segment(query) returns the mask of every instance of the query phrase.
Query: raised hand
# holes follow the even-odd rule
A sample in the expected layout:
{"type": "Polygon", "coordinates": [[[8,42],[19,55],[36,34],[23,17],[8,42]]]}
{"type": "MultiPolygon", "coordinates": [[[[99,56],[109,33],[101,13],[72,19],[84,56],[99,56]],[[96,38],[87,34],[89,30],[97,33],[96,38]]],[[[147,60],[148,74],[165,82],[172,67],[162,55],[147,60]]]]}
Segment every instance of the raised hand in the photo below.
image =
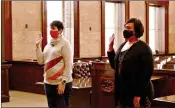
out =
{"type": "Polygon", "coordinates": [[[36,42],[36,47],[38,48],[41,44],[42,40],[42,36],[40,34],[36,42]]]}
{"type": "Polygon", "coordinates": [[[113,50],[114,40],[115,36],[114,38],[114,32],[111,37],[109,39],[109,46],[108,50],[109,52],[113,50]]]}
{"type": "Polygon", "coordinates": [[[133,101],[134,107],[135,108],[140,108],[140,97],[134,97],[133,101]]]}

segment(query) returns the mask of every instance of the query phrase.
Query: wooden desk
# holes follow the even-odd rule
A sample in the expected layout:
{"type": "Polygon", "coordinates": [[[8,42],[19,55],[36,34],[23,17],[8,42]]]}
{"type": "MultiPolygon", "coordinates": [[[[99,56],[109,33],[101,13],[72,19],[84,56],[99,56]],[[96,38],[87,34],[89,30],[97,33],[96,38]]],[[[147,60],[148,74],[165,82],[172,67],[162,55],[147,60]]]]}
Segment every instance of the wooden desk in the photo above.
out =
{"type": "Polygon", "coordinates": [[[164,76],[152,76],[151,78],[152,82],[154,80],[158,80],[162,78],[164,78],[164,76]]]}
{"type": "Polygon", "coordinates": [[[155,82],[154,85],[155,86],[157,87],[157,91],[162,92],[160,93],[156,92],[157,96],[156,94],[156,98],[159,97],[171,95],[175,94],[175,70],[169,69],[154,69],[153,76],[162,76],[165,78],[158,81],[153,81],[155,82]]]}
{"type": "Polygon", "coordinates": [[[171,96],[166,96],[158,98],[153,99],[155,100],[160,101],[163,101],[175,103],[175,95],[169,95],[171,96]]]}
{"type": "MultiPolygon", "coordinates": [[[[94,108],[113,108],[114,106],[114,74],[115,74],[114,70],[110,67],[109,63],[105,62],[92,62],[92,99],[91,98],[92,102],[90,103],[92,103],[91,107],[94,108]]],[[[153,83],[155,92],[155,96],[158,97],[164,96],[166,95],[170,95],[174,92],[171,91],[174,90],[175,87],[171,85],[175,83],[173,82],[171,82],[173,77],[171,76],[175,75],[175,71],[171,70],[155,70],[151,79],[153,83]]]]}
{"type": "Polygon", "coordinates": [[[36,61],[8,61],[8,63],[12,64],[12,66],[9,71],[9,86],[11,90],[16,90],[28,92],[43,94],[45,94],[44,90],[44,86],[40,84],[36,84],[36,82],[43,82],[43,74],[44,70],[43,65],[38,65],[36,61]]]}
{"type": "Polygon", "coordinates": [[[91,99],[92,101],[91,108],[113,108],[114,106],[114,84],[113,86],[114,82],[114,76],[115,72],[114,71],[110,66],[108,63],[102,62],[93,62],[92,69],[92,94],[91,99]]]}
{"type": "Polygon", "coordinates": [[[9,102],[10,99],[8,98],[10,98],[9,93],[9,68],[13,65],[9,64],[1,64],[1,98],[2,102],[9,102]]]}
{"type": "Polygon", "coordinates": [[[164,108],[175,108],[175,95],[169,95],[171,96],[166,96],[158,98],[155,98],[153,101],[152,106],[154,106],[164,108]]]}

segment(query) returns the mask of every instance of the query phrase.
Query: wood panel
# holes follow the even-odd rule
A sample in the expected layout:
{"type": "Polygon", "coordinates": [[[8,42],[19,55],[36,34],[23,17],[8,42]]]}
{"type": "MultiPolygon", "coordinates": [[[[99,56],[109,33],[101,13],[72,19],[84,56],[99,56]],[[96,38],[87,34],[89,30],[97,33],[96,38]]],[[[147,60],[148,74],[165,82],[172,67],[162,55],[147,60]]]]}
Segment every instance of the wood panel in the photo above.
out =
{"type": "Polygon", "coordinates": [[[3,16],[2,21],[3,19],[2,23],[3,22],[2,24],[4,24],[1,26],[5,28],[3,30],[4,36],[5,43],[4,41],[5,49],[5,60],[12,60],[12,1],[3,1],[1,2],[2,4],[2,18],[3,16]]]}
{"type": "Polygon", "coordinates": [[[130,3],[131,2],[127,1],[125,3],[125,21],[127,21],[130,17],[130,3]]]}
{"type": "Polygon", "coordinates": [[[101,56],[105,56],[105,1],[101,1],[101,56]]]}
{"type": "Polygon", "coordinates": [[[114,106],[114,90],[110,91],[104,91],[106,90],[102,89],[102,85],[103,81],[114,81],[114,70],[111,69],[109,64],[97,62],[93,62],[92,69],[92,96],[91,98],[92,102],[90,103],[92,103],[91,107],[94,108],[113,108],[114,106]]]}
{"type": "MultiPolygon", "coordinates": [[[[161,84],[159,81],[159,87],[157,87],[157,90],[161,92],[160,93],[155,93],[157,94],[156,97],[160,97],[164,96],[171,95],[175,94],[175,85],[174,87],[175,83],[175,70],[165,69],[155,69],[153,75],[160,76],[164,76],[165,80],[164,78],[164,82],[163,80],[161,84]],[[161,87],[161,91],[160,90],[161,87]]],[[[157,84],[156,82],[154,85],[157,84]]]]}
{"type": "Polygon", "coordinates": [[[79,15],[80,17],[79,12],[79,1],[74,1],[74,57],[80,57],[80,24],[79,15]]]}
{"type": "Polygon", "coordinates": [[[13,90],[17,90],[29,92],[35,93],[39,93],[44,94],[44,87],[40,85],[36,84],[36,82],[43,82],[43,71],[44,73],[43,67],[42,65],[38,65],[36,62],[32,62],[16,61],[12,61],[10,62],[11,61],[7,62],[12,64],[12,66],[9,72],[9,81],[10,89],[13,90]]]}
{"type": "Polygon", "coordinates": [[[70,100],[70,108],[90,108],[90,90],[92,89],[88,88],[77,89],[73,88],[71,93],[70,100]]]}
{"type": "Polygon", "coordinates": [[[9,68],[13,65],[9,64],[2,64],[1,67],[1,98],[2,102],[9,102],[10,98],[9,93],[9,68]]]}
{"type": "Polygon", "coordinates": [[[148,0],[147,2],[151,5],[169,5],[169,1],[156,0],[148,0]]]}
{"type": "Polygon", "coordinates": [[[42,26],[41,24],[42,28],[42,38],[43,36],[42,45],[42,51],[47,43],[47,6],[46,8],[47,4],[46,6],[46,1],[41,1],[41,10],[42,22],[42,26]]]}
{"type": "MultiPolygon", "coordinates": [[[[170,5],[165,5],[165,54],[168,54],[169,52],[169,6],[170,5]]],[[[169,4],[169,0],[168,3],[169,4]]],[[[164,0],[164,2],[165,2],[165,1],[164,0]]],[[[167,3],[167,2],[166,1],[166,3],[167,3]]]]}
{"type": "Polygon", "coordinates": [[[162,108],[175,108],[175,95],[168,95],[170,96],[159,97],[161,98],[156,98],[152,103],[152,107],[155,108],[153,107],[162,108]]]}
{"type": "MultiPolygon", "coordinates": [[[[110,67],[109,63],[101,62],[92,62],[92,96],[91,101],[92,99],[92,103],[91,107],[94,108],[113,108],[114,106],[114,92],[113,88],[115,87],[112,87],[114,82],[114,70],[110,67]],[[104,87],[106,82],[107,83],[109,84],[106,84],[106,87],[103,88],[103,85],[104,87]],[[110,89],[105,89],[108,88],[110,89]]],[[[155,98],[165,96],[171,95],[175,93],[175,85],[174,87],[175,81],[175,70],[154,70],[153,75],[151,79],[152,80],[155,92],[155,98]]]]}

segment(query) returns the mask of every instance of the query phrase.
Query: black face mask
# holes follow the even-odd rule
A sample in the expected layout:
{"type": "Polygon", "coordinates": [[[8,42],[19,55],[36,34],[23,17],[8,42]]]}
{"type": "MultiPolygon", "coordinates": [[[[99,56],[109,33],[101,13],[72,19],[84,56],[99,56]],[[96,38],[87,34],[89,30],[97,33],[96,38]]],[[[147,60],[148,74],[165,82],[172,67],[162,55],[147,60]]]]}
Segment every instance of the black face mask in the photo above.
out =
{"type": "Polygon", "coordinates": [[[129,37],[133,36],[133,31],[128,30],[124,30],[123,33],[124,38],[131,38],[129,37]]]}

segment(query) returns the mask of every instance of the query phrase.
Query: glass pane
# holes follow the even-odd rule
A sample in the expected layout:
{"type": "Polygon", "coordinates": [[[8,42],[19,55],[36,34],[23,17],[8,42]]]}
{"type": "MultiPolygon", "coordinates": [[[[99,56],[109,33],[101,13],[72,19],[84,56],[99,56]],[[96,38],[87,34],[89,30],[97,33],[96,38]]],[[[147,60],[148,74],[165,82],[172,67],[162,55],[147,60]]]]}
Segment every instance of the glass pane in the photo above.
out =
{"type": "Polygon", "coordinates": [[[115,34],[115,38],[116,38],[114,42],[114,50],[116,51],[121,44],[123,41],[124,43],[123,33],[125,21],[125,3],[116,3],[116,16],[115,14],[116,18],[115,16],[116,23],[115,34]]]}
{"type": "Polygon", "coordinates": [[[122,29],[123,30],[124,29],[125,19],[125,3],[116,3],[116,18],[115,16],[116,24],[116,28],[118,29],[122,29]]]}
{"type": "Polygon", "coordinates": [[[165,53],[165,32],[161,30],[156,30],[156,33],[155,44],[156,42],[155,47],[156,45],[155,49],[158,50],[159,53],[165,53]]]}
{"type": "Polygon", "coordinates": [[[156,7],[156,28],[159,30],[165,30],[165,7],[156,7]],[[160,16],[161,16],[161,17],[160,18],[160,16]]]}
{"type": "Polygon", "coordinates": [[[155,50],[155,30],[149,30],[149,45],[151,48],[154,54],[155,50]]]}
{"type": "Polygon", "coordinates": [[[155,29],[156,25],[155,27],[156,21],[155,20],[156,16],[156,12],[155,14],[156,10],[155,12],[156,8],[157,7],[149,6],[149,29],[155,29]]]}
{"type": "Polygon", "coordinates": [[[119,45],[124,41],[123,34],[124,25],[125,21],[125,3],[114,3],[106,2],[105,5],[105,46],[106,44],[105,48],[105,52],[107,52],[109,43],[109,37],[112,36],[113,33],[115,33],[114,48],[114,50],[117,50],[119,45]]]}
{"type": "Polygon", "coordinates": [[[111,37],[115,30],[113,29],[105,29],[105,54],[107,52],[109,43],[109,38],[111,37]]]}
{"type": "Polygon", "coordinates": [[[62,10],[63,6],[62,7],[63,4],[62,3],[64,2],[60,1],[46,1],[47,9],[47,27],[48,25],[47,30],[47,41],[49,41],[51,39],[49,31],[50,31],[50,23],[54,20],[58,20],[63,21],[63,8],[62,10]]]}
{"type": "Polygon", "coordinates": [[[74,49],[74,1],[64,1],[64,6],[63,13],[64,17],[63,18],[63,22],[65,27],[64,32],[63,34],[66,39],[69,40],[69,41],[71,45],[72,49],[74,49]]]}
{"type": "Polygon", "coordinates": [[[115,3],[110,3],[106,2],[105,5],[105,28],[114,28],[115,26],[115,3]]]}
{"type": "Polygon", "coordinates": [[[159,53],[164,53],[165,51],[165,7],[156,7],[156,22],[155,20],[156,24],[156,31],[155,42],[155,46],[157,47],[155,47],[157,51],[158,49],[159,53]]]}

